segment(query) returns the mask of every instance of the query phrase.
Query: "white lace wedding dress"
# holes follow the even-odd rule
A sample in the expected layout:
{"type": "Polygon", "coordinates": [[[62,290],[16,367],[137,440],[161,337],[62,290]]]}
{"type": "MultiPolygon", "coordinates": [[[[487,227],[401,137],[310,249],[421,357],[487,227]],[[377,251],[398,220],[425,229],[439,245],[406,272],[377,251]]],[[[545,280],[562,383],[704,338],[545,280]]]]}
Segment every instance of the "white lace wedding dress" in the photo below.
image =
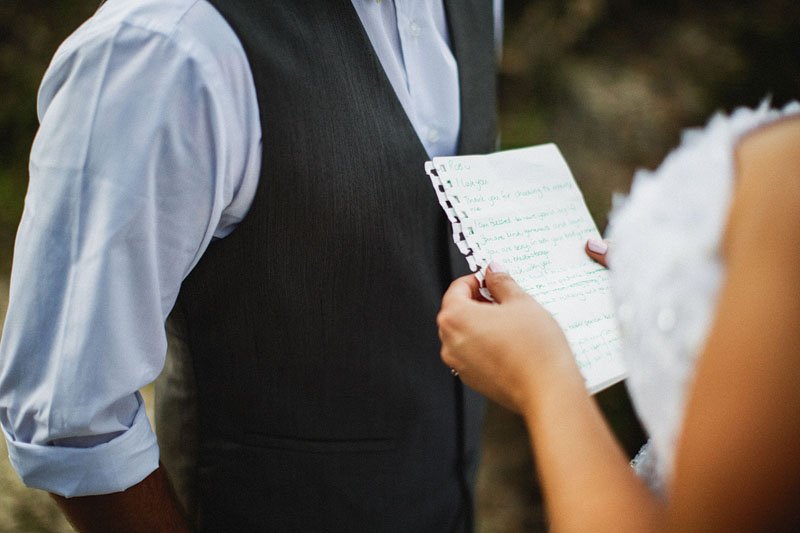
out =
{"type": "Polygon", "coordinates": [[[607,235],[614,243],[609,257],[612,285],[623,342],[623,354],[629,373],[627,384],[634,405],[650,440],[632,464],[654,490],[661,492],[669,485],[676,443],[682,423],[687,392],[691,385],[694,366],[712,322],[725,267],[721,260],[720,247],[735,182],[734,149],[741,136],[754,128],[787,115],[800,112],[800,104],[793,103],[781,110],[770,109],[766,103],[756,110],[740,108],[729,116],[716,115],[704,129],[686,130],[679,147],[668,156],[655,172],[640,171],[635,175],[630,194],[625,200],[615,201],[607,235]]]}

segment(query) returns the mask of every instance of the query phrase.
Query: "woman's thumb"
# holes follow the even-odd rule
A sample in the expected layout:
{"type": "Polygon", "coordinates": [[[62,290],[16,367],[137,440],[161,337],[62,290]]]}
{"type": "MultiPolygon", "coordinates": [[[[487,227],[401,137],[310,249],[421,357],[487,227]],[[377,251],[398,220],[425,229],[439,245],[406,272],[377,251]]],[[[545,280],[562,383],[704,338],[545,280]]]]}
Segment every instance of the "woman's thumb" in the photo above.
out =
{"type": "Polygon", "coordinates": [[[501,303],[508,301],[514,298],[525,294],[521,288],[508,273],[506,267],[500,263],[492,261],[486,271],[485,279],[486,285],[495,301],[501,303]]]}

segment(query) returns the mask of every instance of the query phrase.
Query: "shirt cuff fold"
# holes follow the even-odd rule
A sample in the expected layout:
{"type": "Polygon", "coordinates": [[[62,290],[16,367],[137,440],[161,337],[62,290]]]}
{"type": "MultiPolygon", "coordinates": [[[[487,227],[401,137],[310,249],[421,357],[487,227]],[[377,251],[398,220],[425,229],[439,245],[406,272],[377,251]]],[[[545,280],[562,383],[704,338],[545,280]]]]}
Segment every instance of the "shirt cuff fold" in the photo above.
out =
{"type": "Polygon", "coordinates": [[[144,403],[140,398],[139,408],[129,429],[108,442],[89,448],[81,448],[38,445],[14,441],[7,432],[2,429],[7,442],[10,462],[26,486],[69,497],[105,494],[122,491],[140,482],[158,467],[159,451],[155,435],[146,416],[144,403]]]}

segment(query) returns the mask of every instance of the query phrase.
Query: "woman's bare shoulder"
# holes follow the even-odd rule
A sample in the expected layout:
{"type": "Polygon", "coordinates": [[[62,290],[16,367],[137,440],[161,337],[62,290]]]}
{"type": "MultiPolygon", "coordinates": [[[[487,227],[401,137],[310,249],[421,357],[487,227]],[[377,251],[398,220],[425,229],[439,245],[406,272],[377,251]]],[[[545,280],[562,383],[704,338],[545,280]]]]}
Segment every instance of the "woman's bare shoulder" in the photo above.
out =
{"type": "Polygon", "coordinates": [[[761,126],[753,130],[741,138],[736,149],[736,160],[739,179],[777,178],[790,179],[800,185],[800,115],[793,115],[761,126]]]}
{"type": "Polygon", "coordinates": [[[797,247],[791,244],[800,238],[800,115],[781,119],[755,129],[740,139],[735,151],[736,175],[736,187],[724,244],[727,251],[740,245],[753,251],[762,249],[776,256],[784,256],[797,247]]]}

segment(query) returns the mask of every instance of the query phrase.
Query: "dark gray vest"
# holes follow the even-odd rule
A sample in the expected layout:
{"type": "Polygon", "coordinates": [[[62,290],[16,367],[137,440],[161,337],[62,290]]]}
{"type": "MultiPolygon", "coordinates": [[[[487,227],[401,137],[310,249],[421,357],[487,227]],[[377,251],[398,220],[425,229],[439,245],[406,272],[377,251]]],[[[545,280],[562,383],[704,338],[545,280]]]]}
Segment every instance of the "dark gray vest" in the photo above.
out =
{"type": "MultiPolygon", "coordinates": [[[[427,156],[393,90],[349,0],[211,0],[240,38],[253,71],[263,130],[263,162],[258,190],[248,216],[228,238],[213,242],[182,288],[177,306],[184,313],[199,393],[200,439],[198,481],[199,514],[203,529],[237,531],[462,531],[470,527],[471,487],[477,460],[481,412],[480,400],[453,378],[440,360],[435,317],[448,282],[467,264],[453,249],[446,221],[422,166],[427,156]]],[[[445,1],[461,84],[461,154],[492,151],[495,139],[495,64],[491,0],[445,1]]]]}

